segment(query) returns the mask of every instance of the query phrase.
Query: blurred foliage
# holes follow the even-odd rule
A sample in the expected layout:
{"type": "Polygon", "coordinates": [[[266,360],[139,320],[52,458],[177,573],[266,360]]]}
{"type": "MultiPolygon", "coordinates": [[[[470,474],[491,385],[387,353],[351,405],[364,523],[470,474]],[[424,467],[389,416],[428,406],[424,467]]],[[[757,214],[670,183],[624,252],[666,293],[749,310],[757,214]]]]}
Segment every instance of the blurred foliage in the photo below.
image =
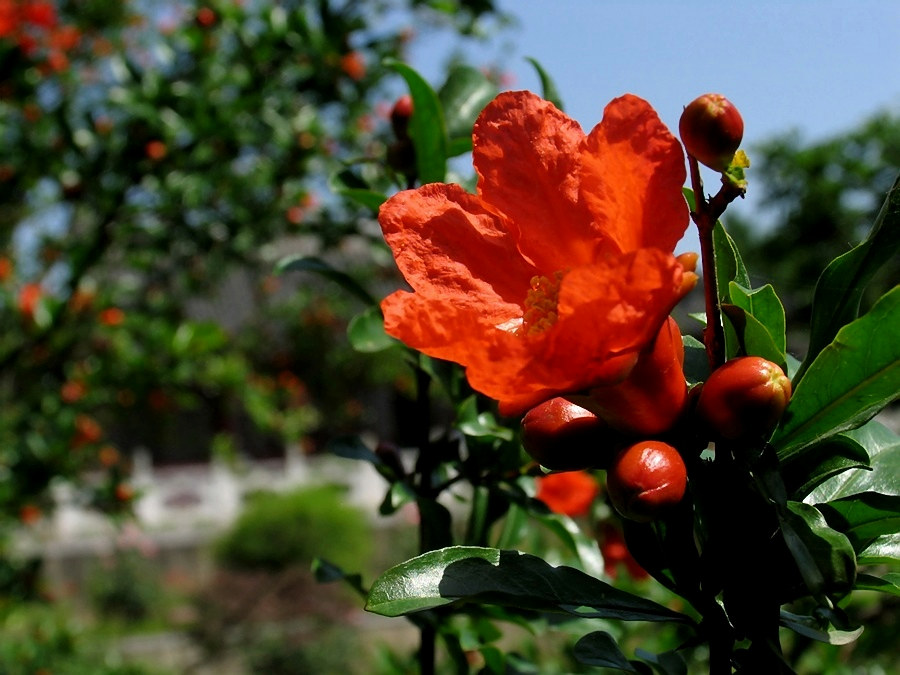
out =
{"type": "Polygon", "coordinates": [[[342,487],[324,485],[299,489],[286,493],[261,493],[253,496],[236,522],[217,543],[215,550],[218,562],[230,568],[276,572],[292,566],[308,566],[319,556],[349,564],[356,564],[367,559],[371,549],[371,525],[366,515],[358,509],[348,505],[342,487]]]}
{"type": "Polygon", "coordinates": [[[146,446],[157,462],[205,461],[214,449],[250,456],[280,456],[288,442],[314,452],[319,437],[361,428],[379,418],[367,393],[396,378],[400,357],[381,359],[373,370],[348,345],[344,331],[361,302],[309,274],[272,275],[273,261],[288,253],[312,254],[338,261],[367,284],[396,283],[370,207],[343,203],[329,194],[328,177],[349,169],[388,189],[394,175],[383,165],[389,136],[388,112],[401,82],[382,62],[400,58],[419,30],[478,37],[497,25],[491,0],[337,0],[165,2],[29,1],[16,3],[0,23],[0,296],[0,537],[12,526],[33,522],[54,508],[48,489],[58,478],[80,481],[84,502],[112,514],[127,514],[136,495],[129,484],[131,449],[146,446]]]}
{"type": "MultiPolygon", "coordinates": [[[[751,149],[753,191],[761,205],[760,217],[766,227],[730,212],[727,217],[729,231],[738,243],[753,282],[773,282],[779,290],[787,315],[787,324],[796,329],[809,323],[813,291],[817,278],[829,261],[853,247],[864,238],[895,179],[900,162],[900,116],[890,112],[881,112],[870,117],[856,128],[823,141],[808,142],[797,131],[779,135],[751,149]]],[[[863,303],[867,307],[889,288],[900,282],[900,260],[895,260],[884,267],[868,289],[863,303]]],[[[802,352],[803,343],[793,346],[802,352]]]]}

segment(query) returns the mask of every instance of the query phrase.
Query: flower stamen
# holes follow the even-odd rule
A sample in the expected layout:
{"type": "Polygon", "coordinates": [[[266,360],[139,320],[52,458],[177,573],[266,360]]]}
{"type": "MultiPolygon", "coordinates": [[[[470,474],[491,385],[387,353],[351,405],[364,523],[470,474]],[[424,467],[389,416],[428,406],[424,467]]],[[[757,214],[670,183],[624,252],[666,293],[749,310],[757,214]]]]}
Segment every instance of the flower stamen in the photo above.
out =
{"type": "Polygon", "coordinates": [[[545,331],[555,324],[558,318],[557,310],[560,285],[566,272],[559,270],[554,273],[552,278],[543,275],[535,276],[530,280],[530,286],[523,304],[524,311],[522,323],[518,330],[518,335],[534,335],[545,331]]]}

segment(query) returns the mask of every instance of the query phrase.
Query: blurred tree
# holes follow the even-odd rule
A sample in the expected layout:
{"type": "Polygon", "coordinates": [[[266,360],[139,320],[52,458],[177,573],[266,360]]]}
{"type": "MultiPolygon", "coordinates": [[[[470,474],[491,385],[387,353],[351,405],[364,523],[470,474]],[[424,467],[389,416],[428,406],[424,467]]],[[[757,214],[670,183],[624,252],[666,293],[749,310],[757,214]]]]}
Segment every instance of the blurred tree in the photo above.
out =
{"type": "MultiPolygon", "coordinates": [[[[785,305],[788,326],[808,326],[814,287],[818,276],[830,260],[852,248],[864,238],[900,168],[900,116],[886,111],[871,117],[856,129],[822,142],[808,143],[796,132],[780,135],[752,149],[750,176],[753,190],[761,195],[762,215],[772,214],[772,227],[760,228],[747,219],[729,213],[727,224],[739,246],[753,281],[761,283],[772,282],[778,288],[785,305]],[[778,271],[769,278],[760,278],[753,273],[763,269],[778,271]]],[[[900,259],[886,265],[867,291],[866,304],[900,281],[900,259]]],[[[805,350],[805,335],[791,335],[794,352],[805,350]]]]}
{"type": "Polygon", "coordinates": [[[214,448],[262,455],[304,438],[319,425],[361,425],[365,407],[358,398],[340,406],[319,398],[307,381],[343,382],[359,393],[368,384],[357,361],[339,358],[346,321],[360,306],[343,297],[323,303],[321,293],[285,293],[272,275],[273,261],[289,253],[341,256],[365,279],[389,274],[377,228],[365,228],[373,213],[329,198],[327,177],[353,161],[360,171],[383,162],[389,131],[387,113],[402,82],[387,82],[386,58],[401,58],[416,25],[463,34],[478,34],[495,8],[490,0],[347,0],[144,2],[0,0],[0,279],[0,532],[14,522],[33,522],[51,504],[45,491],[55,478],[89,475],[92,503],[113,512],[126,510],[134,495],[127,483],[127,453],[138,444],[148,447],[159,459],[202,459],[214,448]]]}

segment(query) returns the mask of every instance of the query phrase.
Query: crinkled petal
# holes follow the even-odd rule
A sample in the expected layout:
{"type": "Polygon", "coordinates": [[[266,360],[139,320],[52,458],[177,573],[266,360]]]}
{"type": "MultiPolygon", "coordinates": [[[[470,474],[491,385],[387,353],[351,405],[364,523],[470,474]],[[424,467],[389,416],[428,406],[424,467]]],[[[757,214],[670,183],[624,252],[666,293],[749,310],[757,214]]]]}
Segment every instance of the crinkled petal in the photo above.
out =
{"type": "Polygon", "coordinates": [[[379,217],[386,240],[392,249],[399,268],[414,292],[398,291],[382,301],[386,332],[410,346],[432,356],[465,364],[470,361],[469,351],[480,351],[485,332],[496,330],[496,326],[522,317],[521,305],[536,271],[518,253],[515,242],[501,217],[485,209],[480,199],[455,185],[431,184],[395,195],[382,206],[379,217]]]}
{"type": "Polygon", "coordinates": [[[442,295],[446,303],[475,299],[486,304],[498,303],[522,303],[529,286],[530,279],[538,272],[518,253],[516,242],[504,219],[486,208],[481,199],[452,184],[430,184],[417,189],[398,193],[381,206],[379,220],[386,240],[405,279],[415,291],[442,295]]]}
{"type": "Polygon", "coordinates": [[[529,92],[519,91],[500,94],[484,110],[475,125],[473,135],[473,162],[479,176],[478,191],[486,203],[507,217],[516,231],[521,253],[546,273],[591,262],[604,242],[604,234],[593,225],[593,218],[579,199],[579,149],[586,138],[580,126],[550,103],[529,92]]]}
{"type": "Polygon", "coordinates": [[[650,246],[672,252],[688,226],[689,212],[681,190],[686,179],[685,160],[681,144],[667,129],[651,106],[644,100],[631,94],[615,99],[606,106],[602,120],[587,137],[581,150],[581,195],[599,227],[617,243],[619,250],[625,252],[650,246]]]}

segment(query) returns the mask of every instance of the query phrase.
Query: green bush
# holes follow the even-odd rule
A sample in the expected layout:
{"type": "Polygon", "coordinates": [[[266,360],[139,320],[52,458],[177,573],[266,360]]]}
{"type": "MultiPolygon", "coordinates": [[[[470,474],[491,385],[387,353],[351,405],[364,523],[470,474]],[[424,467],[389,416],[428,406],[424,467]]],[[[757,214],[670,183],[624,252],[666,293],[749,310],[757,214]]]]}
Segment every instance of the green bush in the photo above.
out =
{"type": "Polygon", "coordinates": [[[232,569],[279,571],[294,565],[308,565],[318,556],[354,570],[358,567],[360,561],[368,558],[371,545],[370,525],[366,514],[346,503],[343,498],[344,489],[330,484],[299,489],[288,493],[261,493],[252,497],[241,516],[227,533],[215,545],[215,555],[219,563],[232,569]]]}

